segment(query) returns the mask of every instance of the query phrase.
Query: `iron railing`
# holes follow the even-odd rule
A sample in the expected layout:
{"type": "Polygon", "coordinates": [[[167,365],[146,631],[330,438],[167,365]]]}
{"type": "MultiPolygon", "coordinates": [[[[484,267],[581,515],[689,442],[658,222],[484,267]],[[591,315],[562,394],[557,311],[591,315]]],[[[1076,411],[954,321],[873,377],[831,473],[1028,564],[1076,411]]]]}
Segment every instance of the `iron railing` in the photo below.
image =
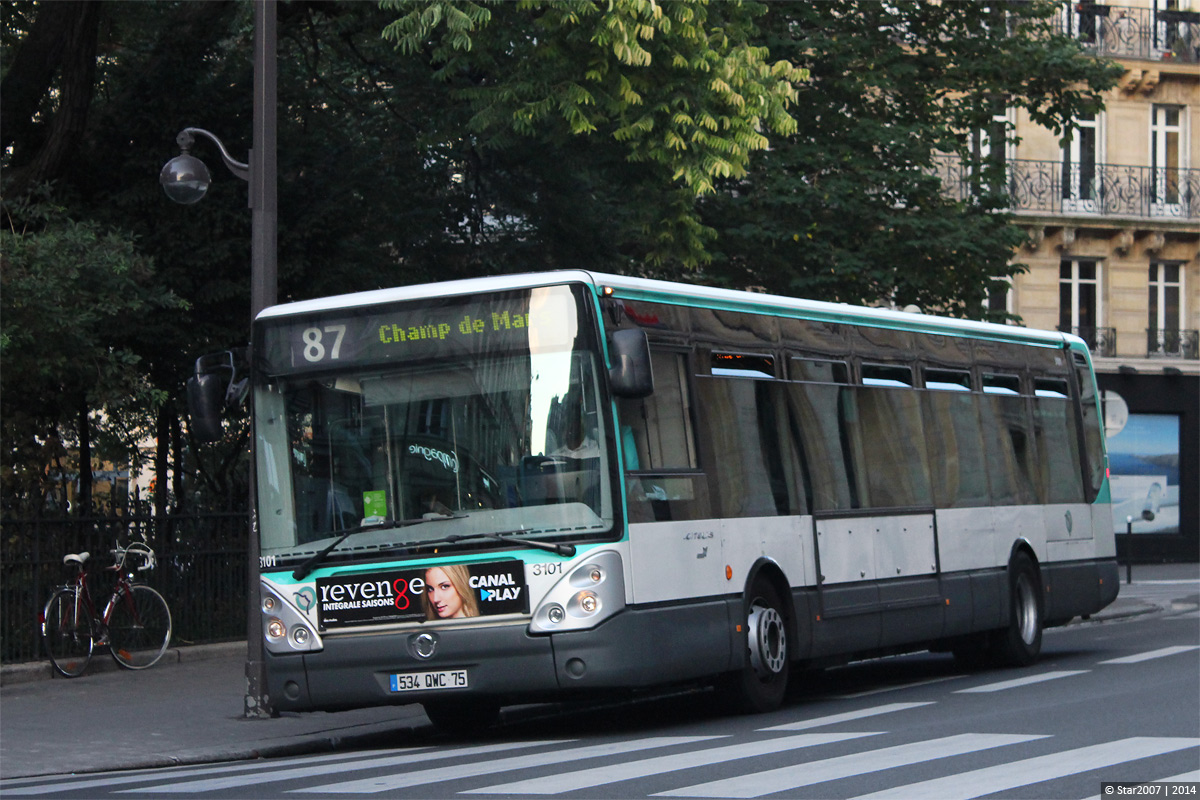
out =
{"type": "Polygon", "coordinates": [[[1054,30],[1076,39],[1089,51],[1100,57],[1120,57],[1191,63],[1200,62],[1200,13],[1187,10],[1143,8],[1109,5],[1086,1],[1073,0],[1060,4],[1054,30]]]}
{"type": "MultiPolygon", "coordinates": [[[[1200,169],[1158,168],[1110,164],[1070,164],[1065,167],[1061,161],[1011,160],[1005,164],[1003,192],[1007,194],[1009,209],[1017,212],[1128,217],[1155,219],[1200,219],[1200,169]]],[[[932,170],[940,179],[947,195],[960,200],[969,199],[990,188],[971,163],[952,155],[935,156],[932,170]]]]}
{"type": "Polygon", "coordinates": [[[174,627],[173,645],[185,645],[244,637],[246,632],[247,540],[248,525],[245,513],[214,513],[184,516],[118,516],[95,518],[0,519],[0,658],[4,663],[39,659],[43,656],[37,618],[52,589],[68,578],[61,558],[66,554],[87,551],[92,554],[93,591],[103,593],[112,575],[99,568],[113,563],[109,552],[117,541],[126,543],[144,533],[157,555],[157,567],[142,577],[163,594],[171,609],[174,627]]]}
{"type": "Polygon", "coordinates": [[[1080,337],[1086,342],[1091,353],[1096,356],[1103,357],[1112,357],[1116,355],[1116,329],[1112,327],[1082,327],[1059,326],[1058,331],[1066,333],[1071,333],[1080,337]]]}
{"type": "Polygon", "coordinates": [[[1190,329],[1147,329],[1147,350],[1148,356],[1162,357],[1173,357],[1185,359],[1200,359],[1200,330],[1190,329]]]}

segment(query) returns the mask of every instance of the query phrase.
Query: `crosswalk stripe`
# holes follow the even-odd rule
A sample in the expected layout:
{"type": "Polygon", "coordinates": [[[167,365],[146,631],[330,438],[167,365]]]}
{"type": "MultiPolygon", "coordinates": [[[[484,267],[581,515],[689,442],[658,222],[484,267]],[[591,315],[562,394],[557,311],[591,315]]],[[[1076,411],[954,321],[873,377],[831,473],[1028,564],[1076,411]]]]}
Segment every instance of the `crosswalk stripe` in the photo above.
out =
{"type": "Polygon", "coordinates": [[[691,744],[726,737],[720,736],[675,736],[671,737],[658,737],[612,742],[598,745],[554,750],[546,752],[506,758],[495,761],[453,765],[417,771],[296,789],[295,792],[323,794],[374,793],[513,770],[535,768],[590,758],[616,755],[684,744],[691,744]]]}
{"type": "Polygon", "coordinates": [[[1168,656],[1190,651],[1200,649],[1200,646],[1193,645],[1191,646],[1177,646],[1167,647],[1128,656],[1116,658],[1100,662],[1100,664],[1131,664],[1168,656]]]}
{"type": "Polygon", "coordinates": [[[855,800],[964,800],[1071,775],[1192,747],[1200,746],[1200,739],[1164,737],[1133,737],[1125,739],[1022,760],[892,788],[860,797],[855,800]]]}
{"type": "Polygon", "coordinates": [[[464,794],[507,794],[530,795],[554,794],[593,787],[686,769],[854,739],[879,734],[870,732],[854,733],[826,733],[804,734],[763,741],[756,741],[599,767],[503,784],[462,792],[464,794]]]}
{"type": "Polygon", "coordinates": [[[764,732],[787,731],[796,731],[857,720],[884,714],[907,710],[923,706],[936,704],[932,701],[922,702],[894,703],[875,707],[789,723],[758,729],[764,732]]]}
{"type": "Polygon", "coordinates": [[[1006,690],[1086,673],[1090,670],[1062,670],[1037,674],[1011,680],[958,690],[954,693],[987,693],[1006,690]]]}
{"type": "Polygon", "coordinates": [[[143,793],[162,794],[207,792],[240,787],[248,785],[311,777],[376,768],[385,768],[455,757],[484,755],[516,749],[569,743],[569,739],[546,741],[514,742],[484,745],[444,750],[430,750],[421,747],[422,752],[407,750],[400,754],[325,765],[306,765],[288,769],[276,770],[263,769],[263,765],[259,765],[260,773],[250,775],[224,775],[220,777],[195,781],[182,781],[124,790],[121,793],[143,793]]]}
{"type": "Polygon", "coordinates": [[[738,776],[659,793],[654,796],[730,798],[752,798],[820,783],[917,763],[1045,738],[1040,735],[982,734],[962,734],[953,736],[857,753],[738,776]]]}
{"type": "MultiPolygon", "coordinates": [[[[0,782],[0,796],[11,794],[30,796],[101,787],[112,787],[137,783],[161,782],[165,780],[176,780],[217,773],[226,774],[248,771],[262,772],[264,768],[261,759],[248,763],[233,763],[225,762],[214,765],[148,769],[131,773],[128,771],[93,773],[82,779],[67,780],[61,779],[50,784],[51,776],[39,776],[35,778],[19,779],[20,783],[11,781],[0,782]]],[[[325,762],[345,761],[370,755],[370,753],[339,752],[320,755],[308,755],[298,758],[274,760],[270,763],[276,768],[295,763],[310,765],[325,762]]],[[[429,748],[409,748],[410,753],[429,748]]]]}

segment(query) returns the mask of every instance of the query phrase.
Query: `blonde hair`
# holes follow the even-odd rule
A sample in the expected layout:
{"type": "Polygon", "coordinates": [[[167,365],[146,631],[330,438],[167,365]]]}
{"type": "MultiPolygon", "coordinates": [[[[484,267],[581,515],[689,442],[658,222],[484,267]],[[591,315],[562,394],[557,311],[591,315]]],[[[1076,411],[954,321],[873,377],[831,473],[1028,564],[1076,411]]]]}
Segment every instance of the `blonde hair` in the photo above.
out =
{"type": "MultiPolygon", "coordinates": [[[[462,602],[462,616],[467,617],[475,617],[480,616],[479,600],[469,584],[470,573],[466,565],[440,565],[427,568],[425,572],[426,576],[433,569],[441,569],[446,575],[462,602]]],[[[422,593],[421,600],[427,620],[439,619],[429,599],[428,586],[426,591],[422,593]]]]}

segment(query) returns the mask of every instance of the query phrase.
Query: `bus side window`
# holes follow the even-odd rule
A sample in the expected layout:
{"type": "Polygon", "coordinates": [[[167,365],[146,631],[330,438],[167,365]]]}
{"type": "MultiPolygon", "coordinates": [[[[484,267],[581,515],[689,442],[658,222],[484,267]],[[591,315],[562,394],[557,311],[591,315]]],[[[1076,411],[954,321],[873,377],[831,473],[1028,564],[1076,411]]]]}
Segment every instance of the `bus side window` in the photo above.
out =
{"type": "Polygon", "coordinates": [[[647,397],[638,399],[618,399],[618,412],[629,505],[629,521],[634,522],[703,518],[708,516],[708,499],[705,476],[699,473],[688,374],[687,353],[652,350],[651,356],[655,381],[655,392],[647,397]]]}
{"type": "MultiPolygon", "coordinates": [[[[1094,382],[1090,371],[1085,364],[1077,364],[1076,373],[1079,384],[1079,392],[1084,432],[1084,442],[1087,459],[1089,491],[1087,500],[1092,501],[1100,491],[1105,477],[1104,447],[1094,382]]],[[[1076,354],[1077,361],[1081,358],[1076,354]]]]}
{"type": "Polygon", "coordinates": [[[1045,503],[1082,503],[1085,497],[1078,439],[1074,422],[1074,415],[1066,379],[1039,379],[1035,383],[1035,396],[1033,400],[1035,432],[1041,477],[1041,500],[1045,503]]]}

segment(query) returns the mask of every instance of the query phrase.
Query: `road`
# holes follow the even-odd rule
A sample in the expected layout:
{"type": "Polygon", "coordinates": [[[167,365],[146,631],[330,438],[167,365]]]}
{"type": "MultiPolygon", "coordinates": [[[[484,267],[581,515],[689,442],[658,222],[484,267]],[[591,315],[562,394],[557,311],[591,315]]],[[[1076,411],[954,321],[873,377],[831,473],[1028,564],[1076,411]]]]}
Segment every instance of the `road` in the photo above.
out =
{"type": "Polygon", "coordinates": [[[691,692],[599,708],[535,710],[479,740],[458,742],[433,736],[426,727],[400,736],[391,748],[171,768],[3,781],[0,791],[6,797],[241,798],[375,796],[394,798],[503,797],[559,796],[577,798],[716,797],[953,799],[979,797],[1080,800],[1101,797],[1102,782],[1200,781],[1200,615],[1191,611],[1117,623],[1082,625],[1046,632],[1042,659],[1034,668],[963,673],[947,655],[923,654],[873,661],[803,676],[780,711],[760,716],[723,717],[709,693],[691,692]]]}

